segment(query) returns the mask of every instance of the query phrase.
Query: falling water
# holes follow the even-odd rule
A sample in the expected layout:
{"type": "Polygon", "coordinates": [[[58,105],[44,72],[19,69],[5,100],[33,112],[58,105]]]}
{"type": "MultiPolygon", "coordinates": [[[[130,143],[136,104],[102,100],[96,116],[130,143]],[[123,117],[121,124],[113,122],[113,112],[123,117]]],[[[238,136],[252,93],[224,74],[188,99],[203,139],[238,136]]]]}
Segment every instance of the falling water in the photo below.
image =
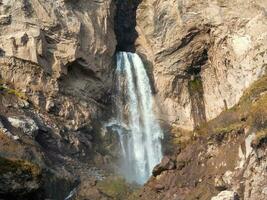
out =
{"type": "Polygon", "coordinates": [[[116,84],[116,107],[117,117],[116,122],[121,127],[125,127],[124,129],[118,128],[117,131],[119,135],[123,158],[122,161],[122,169],[126,179],[142,184],[146,181],[151,174],[153,167],[160,162],[162,157],[161,142],[163,135],[159,125],[153,113],[153,98],[149,80],[142,61],[138,55],[134,53],[120,52],[117,55],[116,84]]]}

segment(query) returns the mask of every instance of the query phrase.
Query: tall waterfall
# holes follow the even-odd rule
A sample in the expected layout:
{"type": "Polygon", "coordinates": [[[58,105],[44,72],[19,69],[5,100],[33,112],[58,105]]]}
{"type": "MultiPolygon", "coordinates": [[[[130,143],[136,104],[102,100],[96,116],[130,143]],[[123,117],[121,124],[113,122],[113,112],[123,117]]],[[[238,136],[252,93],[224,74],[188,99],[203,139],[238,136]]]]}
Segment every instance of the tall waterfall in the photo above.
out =
{"type": "Polygon", "coordinates": [[[126,127],[123,129],[117,129],[119,136],[123,158],[122,159],[122,167],[124,175],[129,181],[134,181],[142,185],[148,178],[150,176],[154,166],[159,163],[162,157],[161,140],[163,138],[163,134],[159,125],[155,118],[153,111],[153,98],[149,80],[142,61],[138,55],[134,53],[120,52],[117,55],[116,84],[116,102],[115,100],[117,116],[116,121],[120,127],[126,127]]]}

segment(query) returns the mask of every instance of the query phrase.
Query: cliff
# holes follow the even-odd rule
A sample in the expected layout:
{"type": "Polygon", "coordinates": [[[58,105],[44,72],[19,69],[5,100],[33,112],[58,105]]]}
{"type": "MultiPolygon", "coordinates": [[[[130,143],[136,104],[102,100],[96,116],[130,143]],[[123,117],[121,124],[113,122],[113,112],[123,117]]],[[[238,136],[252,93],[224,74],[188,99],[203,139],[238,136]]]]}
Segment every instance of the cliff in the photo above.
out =
{"type": "Polygon", "coordinates": [[[246,200],[261,199],[266,199],[266,142],[267,140],[266,123],[267,116],[266,75],[253,84],[250,88],[246,90],[238,104],[231,109],[223,112],[217,117],[207,123],[203,124],[192,132],[185,132],[178,129],[172,129],[171,132],[175,135],[172,140],[173,149],[171,154],[163,158],[161,163],[154,168],[153,176],[144,187],[132,195],[130,199],[142,199],[147,200],[151,199],[172,200],[181,199],[190,200],[197,199],[204,200],[208,199],[217,200],[234,200],[242,199],[246,200]]]}
{"type": "MultiPolygon", "coordinates": [[[[112,86],[114,60],[113,56],[115,52],[116,42],[114,31],[114,22],[115,6],[112,1],[88,1],[84,0],[74,1],[53,0],[49,1],[41,0],[21,1],[12,0],[8,1],[0,1],[0,64],[1,92],[0,96],[1,124],[0,132],[1,136],[0,156],[9,160],[6,162],[28,162],[39,167],[41,176],[30,178],[24,177],[23,173],[13,174],[14,170],[9,172],[10,178],[5,177],[6,173],[0,175],[0,187],[5,189],[0,191],[0,198],[24,199],[43,199],[47,198],[58,199],[64,199],[77,183],[80,162],[87,163],[83,169],[90,174],[96,173],[87,167],[88,163],[94,163],[103,164],[105,153],[99,153],[102,147],[98,141],[100,137],[99,119],[103,119],[109,116],[110,95],[112,86]],[[14,179],[12,183],[5,183],[5,179],[14,179]],[[13,187],[12,184],[19,185],[13,187]]],[[[14,165],[19,170],[21,166],[14,165]]],[[[1,167],[6,164],[1,162],[1,167]]]]}
{"type": "Polygon", "coordinates": [[[168,122],[173,123],[182,128],[187,129],[192,129],[203,122],[211,120],[224,110],[233,107],[239,100],[246,88],[266,72],[266,32],[267,28],[266,21],[266,2],[262,1],[215,1],[211,2],[207,1],[193,1],[195,0],[183,1],[178,0],[170,1],[163,1],[143,0],[137,10],[137,25],[136,29],[139,36],[136,41],[137,51],[145,57],[150,62],[150,70],[153,77],[161,110],[162,118],[168,122]]]}
{"type": "Polygon", "coordinates": [[[201,0],[76,0],[0,0],[0,199],[64,199],[72,192],[69,199],[149,199],[224,199],[266,199],[266,117],[267,15],[267,4],[265,0],[234,0],[230,1],[218,0],[213,1],[201,0]],[[164,130],[165,138],[163,145],[165,157],[160,165],[155,167],[153,175],[145,186],[138,190],[120,178],[114,176],[113,170],[117,169],[118,149],[118,137],[102,126],[112,117],[115,59],[116,51],[127,51],[136,52],[143,58],[156,101],[155,110],[164,130]]]}

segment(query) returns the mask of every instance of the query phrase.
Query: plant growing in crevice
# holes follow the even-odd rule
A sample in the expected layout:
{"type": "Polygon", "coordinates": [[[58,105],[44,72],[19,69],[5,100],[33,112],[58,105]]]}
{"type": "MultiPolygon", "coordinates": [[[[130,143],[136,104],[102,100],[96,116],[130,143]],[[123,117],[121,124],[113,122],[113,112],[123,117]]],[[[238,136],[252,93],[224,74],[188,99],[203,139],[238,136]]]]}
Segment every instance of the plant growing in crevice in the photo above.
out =
{"type": "Polygon", "coordinates": [[[205,122],[206,122],[206,116],[204,98],[204,93],[203,88],[202,81],[200,76],[194,76],[194,78],[188,81],[188,89],[191,101],[191,105],[192,115],[194,121],[195,127],[196,127],[205,122]]]}
{"type": "Polygon", "coordinates": [[[203,91],[203,87],[201,78],[199,77],[194,78],[193,80],[189,80],[188,85],[188,87],[191,93],[203,91]]]}
{"type": "Polygon", "coordinates": [[[28,100],[27,96],[23,93],[15,89],[11,88],[6,84],[5,84],[3,80],[0,80],[0,95],[3,94],[1,95],[8,94],[15,95],[17,97],[24,100],[28,100]]]}

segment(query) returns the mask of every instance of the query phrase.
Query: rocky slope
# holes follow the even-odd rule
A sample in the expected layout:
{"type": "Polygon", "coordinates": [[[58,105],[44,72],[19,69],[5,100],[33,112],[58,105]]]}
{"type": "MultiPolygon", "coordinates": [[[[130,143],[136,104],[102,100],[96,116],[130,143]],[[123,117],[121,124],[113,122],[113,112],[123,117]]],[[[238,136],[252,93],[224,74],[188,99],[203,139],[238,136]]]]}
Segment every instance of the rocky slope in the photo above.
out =
{"type": "Polygon", "coordinates": [[[266,159],[267,153],[266,143],[267,139],[267,80],[265,76],[254,84],[245,94],[237,106],[230,110],[224,112],[213,120],[201,126],[192,132],[185,132],[175,128],[171,132],[176,135],[172,139],[176,154],[164,157],[159,165],[154,168],[153,176],[141,190],[133,194],[130,199],[141,199],[148,200],[153,199],[168,200],[191,200],[196,199],[205,200],[209,199],[216,200],[239,200],[237,199],[251,200],[258,199],[263,200],[267,198],[267,194],[266,169],[267,163],[266,159]]]}

